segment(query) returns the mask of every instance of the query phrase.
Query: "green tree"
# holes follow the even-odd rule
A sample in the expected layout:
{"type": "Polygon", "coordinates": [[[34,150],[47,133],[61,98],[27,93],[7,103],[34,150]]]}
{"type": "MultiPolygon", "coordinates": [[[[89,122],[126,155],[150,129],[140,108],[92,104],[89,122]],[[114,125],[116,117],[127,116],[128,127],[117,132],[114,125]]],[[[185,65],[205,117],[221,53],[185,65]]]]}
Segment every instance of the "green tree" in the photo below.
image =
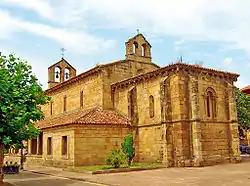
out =
{"type": "Polygon", "coordinates": [[[126,136],[125,135],[123,143],[121,144],[123,152],[125,153],[123,154],[126,154],[128,158],[128,165],[130,166],[133,159],[135,155],[135,148],[133,146],[133,136],[134,135],[130,134],[126,136]]]}
{"type": "Polygon", "coordinates": [[[236,106],[238,118],[238,120],[240,128],[240,135],[244,135],[243,134],[242,130],[245,130],[250,129],[250,96],[248,96],[241,92],[239,89],[235,88],[236,98],[236,106]]]}
{"type": "MultiPolygon", "coordinates": [[[[0,59],[0,165],[4,164],[3,163],[4,155],[4,150],[9,147],[14,145],[20,147],[23,140],[26,140],[35,137],[39,134],[39,130],[35,129],[34,123],[35,121],[43,119],[44,116],[39,106],[45,104],[51,99],[45,95],[43,89],[42,91],[41,85],[37,82],[37,78],[33,75],[31,67],[27,62],[11,54],[8,56],[1,56],[0,59]]],[[[0,169],[0,186],[3,181],[3,176],[2,169],[0,169]]]]}

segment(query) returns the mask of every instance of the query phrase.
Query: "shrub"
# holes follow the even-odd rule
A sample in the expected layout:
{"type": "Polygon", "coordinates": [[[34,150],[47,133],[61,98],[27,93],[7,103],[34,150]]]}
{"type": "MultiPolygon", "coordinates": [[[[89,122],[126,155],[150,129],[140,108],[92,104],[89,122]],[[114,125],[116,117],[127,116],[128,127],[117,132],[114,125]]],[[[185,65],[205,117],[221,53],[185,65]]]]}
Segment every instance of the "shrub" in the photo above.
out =
{"type": "Polygon", "coordinates": [[[133,136],[134,135],[130,134],[126,136],[125,135],[123,143],[121,144],[122,148],[124,154],[126,154],[128,162],[129,167],[130,166],[133,159],[135,155],[135,148],[133,146],[133,136]]]}
{"type": "Polygon", "coordinates": [[[106,160],[106,164],[109,165],[110,165],[115,168],[119,168],[121,164],[125,163],[127,158],[127,156],[119,149],[113,148],[115,149],[112,149],[110,154],[107,156],[106,160]]]}

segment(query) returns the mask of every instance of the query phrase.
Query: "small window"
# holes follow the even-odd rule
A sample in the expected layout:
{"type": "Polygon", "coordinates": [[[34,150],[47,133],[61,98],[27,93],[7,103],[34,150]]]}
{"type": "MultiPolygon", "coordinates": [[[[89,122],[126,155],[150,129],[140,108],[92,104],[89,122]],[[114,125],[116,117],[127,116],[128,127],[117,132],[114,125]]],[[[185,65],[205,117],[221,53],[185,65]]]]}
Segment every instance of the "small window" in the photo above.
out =
{"type": "Polygon", "coordinates": [[[50,115],[53,115],[53,102],[50,102],[50,115]]]}
{"type": "Polygon", "coordinates": [[[55,67],[54,74],[55,72],[55,76],[54,79],[55,77],[55,82],[60,82],[60,79],[61,71],[59,67],[55,67]]]}
{"type": "Polygon", "coordinates": [[[19,153],[19,149],[17,148],[15,148],[15,152],[13,153],[18,154],[19,153]]]}
{"type": "Polygon", "coordinates": [[[52,137],[48,137],[47,142],[47,155],[52,155],[52,137]]]}
{"type": "Polygon", "coordinates": [[[206,113],[208,118],[216,118],[217,114],[216,105],[216,98],[215,94],[216,95],[214,90],[212,88],[208,88],[206,92],[206,113]]]}
{"type": "Polygon", "coordinates": [[[146,45],[144,43],[141,48],[142,52],[142,56],[146,56],[146,45]]]}
{"type": "Polygon", "coordinates": [[[150,118],[153,118],[154,116],[154,97],[151,95],[149,98],[149,112],[150,118]]]}
{"type": "Polygon", "coordinates": [[[64,96],[64,102],[63,107],[63,111],[66,112],[67,108],[66,109],[67,103],[67,98],[68,97],[64,96]]]}
{"type": "Polygon", "coordinates": [[[80,94],[80,107],[83,107],[83,91],[81,91],[80,94]]]}
{"type": "Polygon", "coordinates": [[[32,139],[31,142],[31,154],[37,154],[37,139],[32,139]]]}
{"type": "Polygon", "coordinates": [[[67,149],[68,145],[67,136],[62,136],[62,155],[67,155],[68,151],[68,147],[67,149]]]}
{"type": "Polygon", "coordinates": [[[136,42],[134,42],[133,45],[133,53],[136,54],[137,52],[138,47],[138,43],[136,42]]]}
{"type": "Polygon", "coordinates": [[[69,79],[70,77],[70,70],[66,68],[65,70],[64,79],[65,81],[69,79]]]}

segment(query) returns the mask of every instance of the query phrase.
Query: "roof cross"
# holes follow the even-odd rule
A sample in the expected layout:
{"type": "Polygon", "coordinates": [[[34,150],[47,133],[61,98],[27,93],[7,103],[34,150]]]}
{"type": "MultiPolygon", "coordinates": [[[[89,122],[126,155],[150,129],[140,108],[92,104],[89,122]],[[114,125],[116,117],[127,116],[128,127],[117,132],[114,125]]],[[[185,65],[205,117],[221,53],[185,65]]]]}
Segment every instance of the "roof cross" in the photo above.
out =
{"type": "Polygon", "coordinates": [[[67,50],[64,48],[59,49],[61,50],[61,54],[63,60],[64,57],[64,52],[67,50]]]}

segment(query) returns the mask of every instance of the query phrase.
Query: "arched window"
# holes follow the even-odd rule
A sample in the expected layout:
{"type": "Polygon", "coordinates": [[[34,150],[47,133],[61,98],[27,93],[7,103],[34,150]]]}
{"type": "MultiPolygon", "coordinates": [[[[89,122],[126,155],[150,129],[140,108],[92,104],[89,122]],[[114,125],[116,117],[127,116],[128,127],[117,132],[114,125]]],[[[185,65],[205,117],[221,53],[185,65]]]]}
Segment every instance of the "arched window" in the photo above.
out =
{"type": "Polygon", "coordinates": [[[144,43],[141,48],[142,52],[142,56],[146,56],[146,45],[144,43]]]}
{"type": "Polygon", "coordinates": [[[53,115],[53,102],[51,100],[50,105],[50,115],[53,115]]]}
{"type": "Polygon", "coordinates": [[[61,71],[59,67],[55,67],[54,72],[54,74],[55,78],[54,76],[55,82],[60,82],[60,79],[61,71]]]}
{"type": "Polygon", "coordinates": [[[70,73],[69,69],[66,68],[64,72],[65,72],[64,75],[64,80],[67,81],[70,77],[70,73]]]}
{"type": "Polygon", "coordinates": [[[206,113],[208,118],[216,118],[217,114],[216,111],[217,113],[216,104],[216,95],[214,89],[210,88],[209,87],[206,91],[206,95],[205,93],[206,99],[205,98],[206,102],[206,113]]]}
{"type": "Polygon", "coordinates": [[[64,108],[63,106],[63,111],[66,112],[67,108],[66,109],[67,103],[67,98],[65,94],[64,99],[64,105],[63,103],[64,108]]]}
{"type": "Polygon", "coordinates": [[[138,43],[136,42],[134,42],[133,45],[133,53],[136,54],[137,52],[138,47],[138,43]]]}
{"type": "Polygon", "coordinates": [[[154,98],[151,94],[149,97],[149,112],[150,118],[153,118],[154,116],[154,98]]]}
{"type": "Polygon", "coordinates": [[[80,94],[80,107],[83,107],[83,91],[81,91],[80,94]]]}

